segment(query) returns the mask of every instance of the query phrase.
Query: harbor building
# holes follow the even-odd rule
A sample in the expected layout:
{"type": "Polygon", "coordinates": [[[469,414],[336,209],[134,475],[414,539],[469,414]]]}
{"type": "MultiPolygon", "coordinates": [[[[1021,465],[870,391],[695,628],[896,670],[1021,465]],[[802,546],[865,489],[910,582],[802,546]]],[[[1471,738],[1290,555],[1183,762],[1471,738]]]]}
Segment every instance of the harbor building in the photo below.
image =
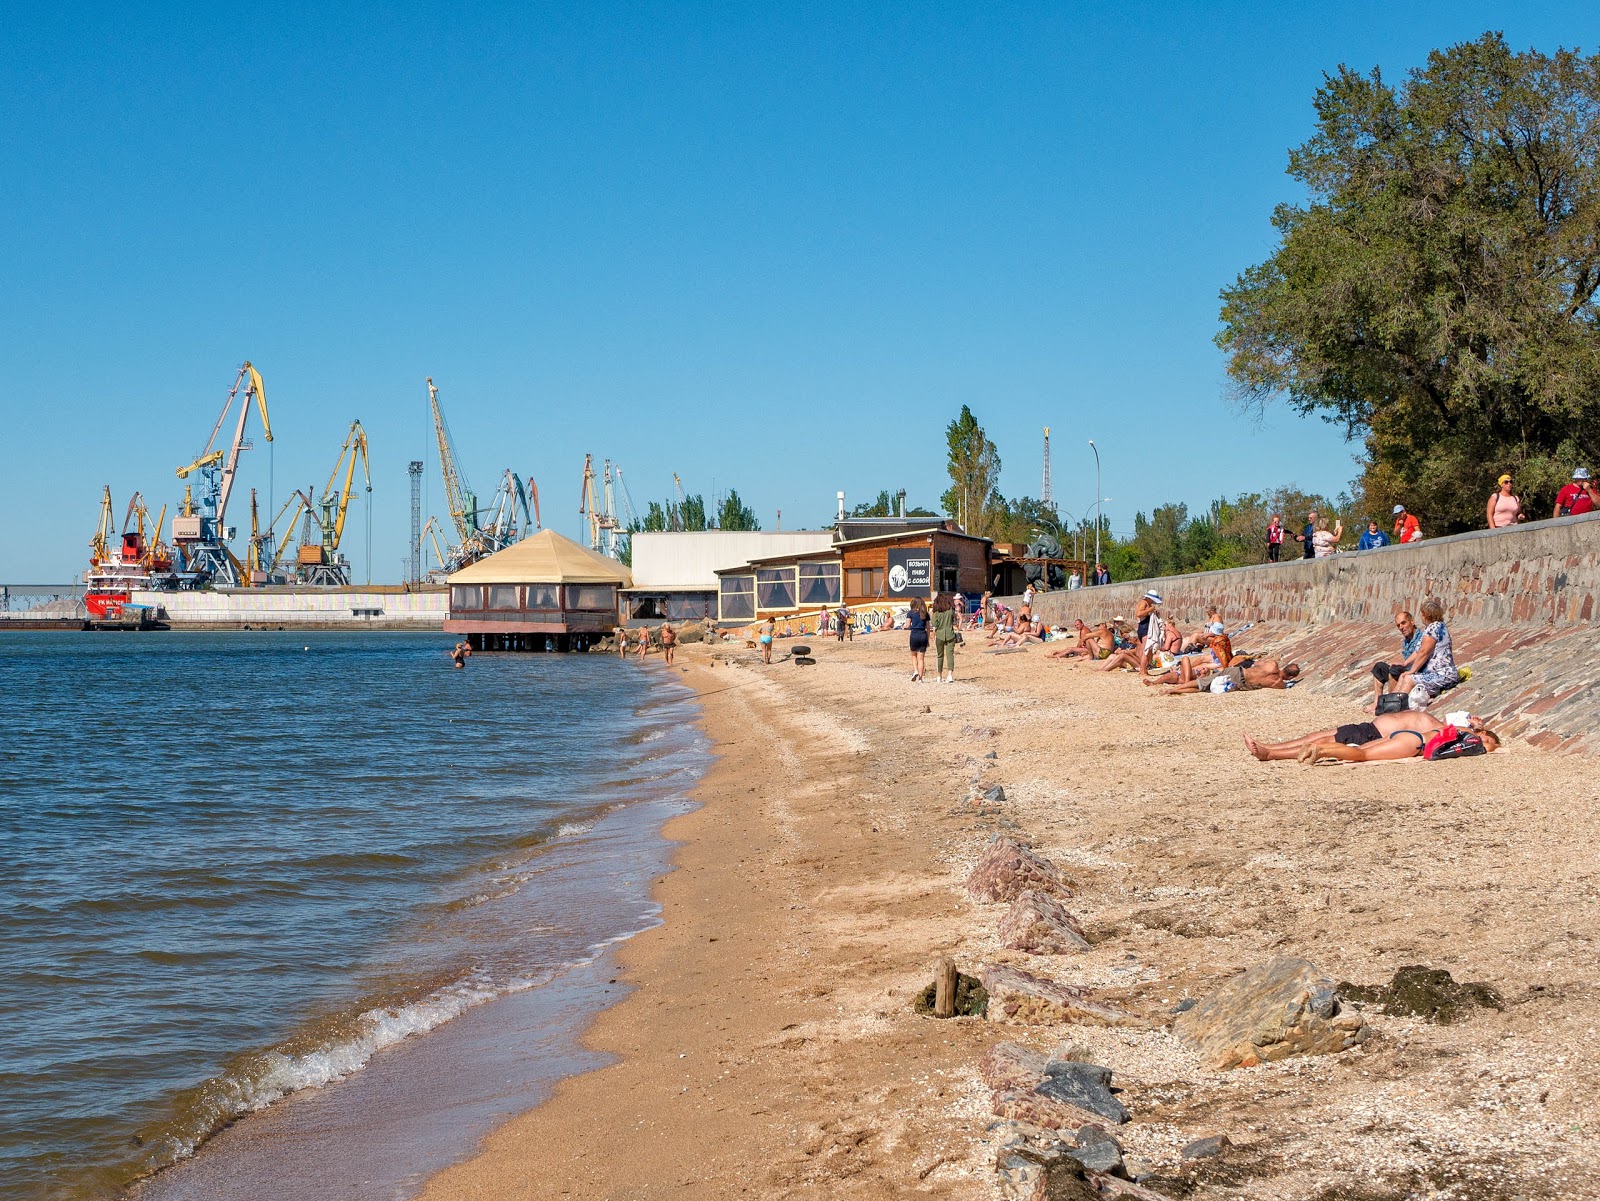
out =
{"type": "Polygon", "coordinates": [[[631,535],[633,583],[622,590],[623,616],[628,624],[716,620],[718,612],[718,571],[770,556],[795,555],[829,548],[835,540],[834,529],[785,531],[637,531],[631,535]]]}
{"type": "Polygon", "coordinates": [[[937,519],[881,518],[840,521],[830,546],[812,551],[764,556],[718,571],[717,619],[723,622],[745,622],[833,607],[843,603],[852,607],[908,604],[913,596],[931,597],[936,592],[982,593],[988,585],[991,540],[962,533],[953,522],[937,519]]]}
{"type": "Polygon", "coordinates": [[[444,631],[464,636],[474,651],[553,651],[586,650],[589,645],[611,634],[618,621],[619,592],[632,584],[630,569],[547,528],[448,575],[449,612],[444,631]]]}

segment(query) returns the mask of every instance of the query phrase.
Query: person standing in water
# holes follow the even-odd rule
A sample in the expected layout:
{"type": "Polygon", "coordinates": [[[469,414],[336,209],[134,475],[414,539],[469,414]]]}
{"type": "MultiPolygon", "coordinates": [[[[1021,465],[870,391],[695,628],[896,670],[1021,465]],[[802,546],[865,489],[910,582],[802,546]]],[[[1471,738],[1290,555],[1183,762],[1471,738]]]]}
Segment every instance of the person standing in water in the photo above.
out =
{"type": "Polygon", "coordinates": [[[674,659],[674,652],[677,636],[669,621],[661,626],[659,637],[666,667],[672,666],[674,659]]]}
{"type": "Polygon", "coordinates": [[[909,624],[909,646],[912,658],[913,670],[911,677],[913,682],[921,682],[925,668],[925,657],[928,644],[929,617],[926,605],[921,597],[913,597],[910,603],[909,624]]]}
{"type": "Polygon", "coordinates": [[[454,669],[464,669],[465,663],[464,643],[458,642],[452,649],[450,653],[454,669]]]}
{"type": "Polygon", "coordinates": [[[935,597],[931,620],[935,634],[936,660],[936,682],[954,682],[954,670],[956,635],[953,605],[948,595],[942,592],[935,597]]]}

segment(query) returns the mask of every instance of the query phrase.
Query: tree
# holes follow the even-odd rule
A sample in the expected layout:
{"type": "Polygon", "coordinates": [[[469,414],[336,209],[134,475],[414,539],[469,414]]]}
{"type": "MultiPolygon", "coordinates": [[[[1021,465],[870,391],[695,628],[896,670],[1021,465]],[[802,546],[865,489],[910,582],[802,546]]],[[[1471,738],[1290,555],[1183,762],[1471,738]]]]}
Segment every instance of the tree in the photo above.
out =
{"type": "Polygon", "coordinates": [[[1316,133],[1290,155],[1289,173],[1311,193],[1308,205],[1280,205],[1272,217],[1280,242],[1270,260],[1246,270],[1222,295],[1220,345],[1241,404],[1258,408],[1279,397],[1303,415],[1318,414],[1364,440],[1368,459],[1356,491],[1375,509],[1403,501],[1435,533],[1479,525],[1493,479],[1504,469],[1517,473],[1520,493],[1548,509],[1556,486],[1577,466],[1600,458],[1600,55],[1513,53],[1498,32],[1435,53],[1399,87],[1341,65],[1316,94],[1316,133]]]}
{"type": "MultiPolygon", "coordinates": [[[[899,516],[899,491],[880,490],[873,502],[858,502],[852,510],[850,516],[862,518],[899,516]]],[[[918,506],[907,508],[905,517],[938,517],[934,511],[918,506]]]]}
{"type": "Polygon", "coordinates": [[[668,511],[670,504],[664,505],[660,502],[650,501],[647,506],[647,510],[642,523],[642,530],[654,532],[665,531],[672,527],[671,522],[671,517],[668,511]]]}
{"type": "Polygon", "coordinates": [[[756,531],[761,528],[754,512],[742,502],[736,490],[730,489],[719,506],[718,525],[722,530],[756,531]]]}
{"type": "Polygon", "coordinates": [[[941,502],[946,512],[960,523],[968,533],[978,536],[989,536],[995,512],[1004,503],[997,489],[1001,463],[995,444],[989,440],[968,407],[964,404],[959,415],[947,428],[948,470],[953,485],[942,495],[941,502]]]}

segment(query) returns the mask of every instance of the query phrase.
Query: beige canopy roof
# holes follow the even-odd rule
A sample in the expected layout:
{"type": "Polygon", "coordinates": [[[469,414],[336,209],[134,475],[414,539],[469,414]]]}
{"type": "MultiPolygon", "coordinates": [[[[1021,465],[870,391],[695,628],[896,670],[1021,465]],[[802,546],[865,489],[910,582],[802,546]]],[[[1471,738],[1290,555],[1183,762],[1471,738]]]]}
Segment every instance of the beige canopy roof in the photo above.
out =
{"type": "Polygon", "coordinates": [[[447,578],[450,584],[585,583],[631,586],[632,576],[626,567],[551,530],[544,529],[503,550],[453,573],[447,578]]]}

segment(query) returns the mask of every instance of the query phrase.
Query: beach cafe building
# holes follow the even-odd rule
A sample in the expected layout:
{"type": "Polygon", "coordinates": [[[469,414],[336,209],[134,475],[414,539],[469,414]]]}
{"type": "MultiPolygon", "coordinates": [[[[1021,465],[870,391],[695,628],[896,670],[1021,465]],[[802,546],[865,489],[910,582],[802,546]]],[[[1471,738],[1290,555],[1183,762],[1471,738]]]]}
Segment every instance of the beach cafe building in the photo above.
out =
{"type": "Polygon", "coordinates": [[[449,611],[444,631],[464,636],[475,651],[580,651],[612,632],[617,624],[619,590],[631,584],[631,573],[620,564],[546,528],[449,576],[449,611]]]}
{"type": "MultiPolygon", "coordinates": [[[[906,605],[915,595],[928,599],[936,592],[962,592],[977,596],[985,590],[988,581],[991,541],[959,532],[952,522],[938,521],[922,527],[842,539],[825,550],[756,559],[739,566],[718,571],[718,620],[725,623],[754,621],[837,607],[841,602],[853,608],[906,605]]],[[[841,533],[856,532],[841,526],[841,533]]]]}

